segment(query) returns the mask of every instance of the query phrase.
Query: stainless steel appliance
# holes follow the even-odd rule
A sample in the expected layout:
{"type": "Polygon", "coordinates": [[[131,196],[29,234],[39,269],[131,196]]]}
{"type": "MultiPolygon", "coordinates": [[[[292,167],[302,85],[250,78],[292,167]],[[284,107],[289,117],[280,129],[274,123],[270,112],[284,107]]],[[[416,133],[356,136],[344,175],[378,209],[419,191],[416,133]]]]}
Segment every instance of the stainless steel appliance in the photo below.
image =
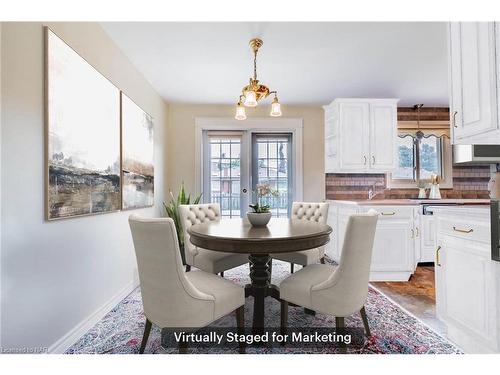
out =
{"type": "Polygon", "coordinates": [[[500,145],[453,145],[453,164],[495,164],[500,163],[500,145]]]}
{"type": "Polygon", "coordinates": [[[491,259],[496,261],[500,261],[500,205],[498,200],[491,200],[490,206],[491,232],[491,259]]]}

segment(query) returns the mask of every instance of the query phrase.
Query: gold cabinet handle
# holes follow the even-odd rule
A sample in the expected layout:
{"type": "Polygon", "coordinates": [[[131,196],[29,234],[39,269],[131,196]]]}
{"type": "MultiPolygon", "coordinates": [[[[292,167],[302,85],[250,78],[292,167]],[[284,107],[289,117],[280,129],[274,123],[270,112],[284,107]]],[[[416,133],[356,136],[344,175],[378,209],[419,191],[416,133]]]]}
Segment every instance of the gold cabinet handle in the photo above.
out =
{"type": "Polygon", "coordinates": [[[453,230],[457,232],[464,233],[469,234],[467,233],[472,233],[473,231],[473,229],[471,228],[467,230],[462,229],[458,229],[454,226],[453,225],[453,230]]]}
{"type": "Polygon", "coordinates": [[[396,212],[384,213],[386,212],[381,212],[381,215],[386,216],[392,216],[396,214],[396,212]]]}
{"type": "Polygon", "coordinates": [[[375,156],[372,155],[372,160],[374,165],[376,162],[375,156]]]}
{"type": "Polygon", "coordinates": [[[440,267],[441,267],[441,265],[439,261],[439,255],[441,248],[441,246],[438,246],[436,252],[436,265],[440,267]]]}
{"type": "Polygon", "coordinates": [[[458,111],[454,111],[452,115],[452,124],[454,128],[455,128],[459,127],[456,125],[456,116],[458,113],[458,111]]]}
{"type": "Polygon", "coordinates": [[[363,156],[364,160],[364,165],[368,164],[367,163],[367,157],[365,156],[363,156]]]}

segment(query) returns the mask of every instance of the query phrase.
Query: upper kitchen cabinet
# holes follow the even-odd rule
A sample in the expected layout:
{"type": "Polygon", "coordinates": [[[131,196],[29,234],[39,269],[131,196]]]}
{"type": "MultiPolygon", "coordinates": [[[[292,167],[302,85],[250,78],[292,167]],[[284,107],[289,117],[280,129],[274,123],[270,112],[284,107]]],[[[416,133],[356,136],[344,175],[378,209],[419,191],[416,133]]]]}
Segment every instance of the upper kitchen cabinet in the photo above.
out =
{"type": "Polygon", "coordinates": [[[500,144],[500,131],[498,119],[499,99],[497,89],[500,68],[496,50],[496,43],[500,43],[500,34],[498,34],[498,24],[491,22],[454,22],[449,24],[449,42],[450,102],[450,119],[452,139],[452,144],[500,144]]]}
{"type": "Polygon", "coordinates": [[[397,119],[397,105],[398,99],[336,99],[329,105],[324,107],[325,113],[325,173],[371,173],[387,172],[394,169],[396,157],[397,119]]]}

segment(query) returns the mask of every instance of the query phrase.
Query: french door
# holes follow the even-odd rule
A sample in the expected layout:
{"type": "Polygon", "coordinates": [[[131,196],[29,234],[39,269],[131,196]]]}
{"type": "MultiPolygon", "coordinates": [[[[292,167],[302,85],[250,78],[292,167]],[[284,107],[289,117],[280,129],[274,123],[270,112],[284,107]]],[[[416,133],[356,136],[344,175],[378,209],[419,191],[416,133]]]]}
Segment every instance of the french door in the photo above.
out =
{"type": "Polygon", "coordinates": [[[248,131],[203,131],[203,199],[205,203],[219,203],[221,208],[221,217],[226,218],[244,217],[248,209],[248,205],[256,201],[255,191],[257,184],[269,184],[276,194],[271,197],[264,198],[262,203],[271,205],[271,211],[274,217],[288,217],[293,199],[293,181],[292,174],[293,168],[292,137],[292,133],[267,133],[248,131]]]}

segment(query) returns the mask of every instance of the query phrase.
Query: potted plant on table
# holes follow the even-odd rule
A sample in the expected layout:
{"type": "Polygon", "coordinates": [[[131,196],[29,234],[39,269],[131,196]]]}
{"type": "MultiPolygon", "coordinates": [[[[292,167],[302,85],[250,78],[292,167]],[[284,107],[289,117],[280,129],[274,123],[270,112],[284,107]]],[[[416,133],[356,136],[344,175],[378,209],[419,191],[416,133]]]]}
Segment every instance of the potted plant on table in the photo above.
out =
{"type": "Polygon", "coordinates": [[[266,197],[277,197],[279,194],[277,190],[272,190],[269,184],[257,184],[255,193],[258,201],[254,204],[248,206],[253,209],[253,212],[248,212],[247,217],[252,226],[266,226],[272,217],[272,213],[270,211],[271,205],[263,203],[266,197]]]}
{"type": "Polygon", "coordinates": [[[200,202],[202,194],[201,194],[195,198],[191,204],[191,195],[186,195],[184,184],[182,182],[177,198],[174,198],[173,194],[170,190],[171,201],[167,203],[163,203],[167,216],[173,219],[176,228],[181,256],[183,264],[185,264],[184,239],[184,235],[181,221],[179,211],[179,206],[182,205],[197,204],[200,202]]]}

